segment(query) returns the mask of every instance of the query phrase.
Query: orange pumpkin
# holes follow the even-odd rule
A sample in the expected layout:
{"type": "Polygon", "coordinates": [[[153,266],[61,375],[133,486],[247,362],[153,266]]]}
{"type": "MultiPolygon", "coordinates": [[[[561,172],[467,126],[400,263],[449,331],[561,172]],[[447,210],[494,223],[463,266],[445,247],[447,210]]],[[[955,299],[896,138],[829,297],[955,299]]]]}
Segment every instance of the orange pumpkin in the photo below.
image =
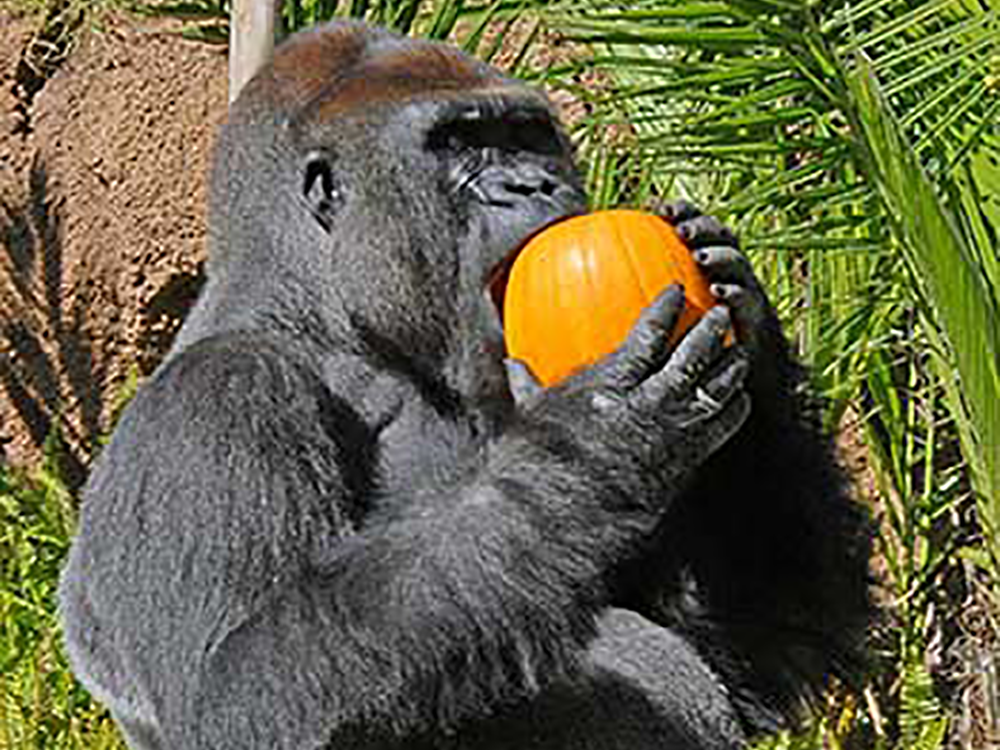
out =
{"type": "Polygon", "coordinates": [[[525,361],[543,385],[551,385],[616,349],[624,340],[644,308],[670,283],[682,282],[686,295],[684,313],[674,331],[674,341],[684,334],[715,302],[706,280],[673,228],[659,217],[632,210],[611,210],[575,217],[554,224],[530,239],[517,257],[510,272],[504,299],[504,330],[509,356],[525,361]]]}

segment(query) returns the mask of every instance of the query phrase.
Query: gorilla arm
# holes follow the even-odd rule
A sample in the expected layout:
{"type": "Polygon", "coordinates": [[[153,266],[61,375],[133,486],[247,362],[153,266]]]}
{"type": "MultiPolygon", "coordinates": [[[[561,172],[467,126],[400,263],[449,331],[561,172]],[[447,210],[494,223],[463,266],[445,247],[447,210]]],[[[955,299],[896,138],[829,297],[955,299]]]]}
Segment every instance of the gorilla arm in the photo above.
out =
{"type": "MultiPolygon", "coordinates": [[[[849,498],[830,440],[821,430],[817,405],[806,396],[804,371],[794,360],[778,319],[745,257],[736,250],[733,234],[712,217],[701,215],[687,203],[664,207],[665,218],[676,225],[719,296],[733,311],[734,327],[749,351],[752,367],[746,384],[755,408],[740,432],[709,460],[665,518],[656,548],[666,559],[662,568],[686,570],[685,592],[668,591],[652,608],[654,619],[669,621],[708,654],[728,653],[712,665],[724,674],[747,726],[772,731],[776,719],[795,716],[802,698],[811,699],[827,673],[851,680],[858,671],[869,607],[867,592],[868,528],[864,510],[849,498]]],[[[648,557],[631,574],[648,597],[648,557]]]]}
{"type": "Polygon", "coordinates": [[[309,355],[263,335],[226,334],[197,342],[166,366],[131,404],[97,469],[62,591],[68,643],[77,671],[114,713],[136,747],[303,748],[329,740],[338,747],[361,747],[427,731],[450,730],[461,719],[484,716],[578,670],[579,652],[595,633],[594,616],[605,603],[604,578],[649,533],[690,472],[734,433],[746,416],[749,402],[739,391],[746,366],[738,351],[721,352],[729,313],[717,307],[671,353],[665,343],[683,299],[671,289],[647,312],[621,350],[596,367],[545,393],[450,486],[434,482],[434,466],[414,489],[414,502],[388,522],[359,525],[358,490],[372,480],[352,408],[323,384],[309,355]]]}

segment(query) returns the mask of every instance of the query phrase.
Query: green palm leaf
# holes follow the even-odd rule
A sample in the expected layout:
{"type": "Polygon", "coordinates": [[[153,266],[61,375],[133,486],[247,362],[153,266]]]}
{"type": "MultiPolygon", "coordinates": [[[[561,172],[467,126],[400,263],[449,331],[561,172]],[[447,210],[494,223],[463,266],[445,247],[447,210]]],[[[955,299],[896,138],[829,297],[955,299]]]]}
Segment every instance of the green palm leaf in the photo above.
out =
{"type": "Polygon", "coordinates": [[[998,290],[979,263],[918,163],[912,151],[906,148],[896,123],[888,114],[867,66],[861,64],[848,79],[854,101],[858,127],[869,146],[872,176],[910,267],[915,271],[916,287],[923,299],[926,313],[936,319],[950,349],[948,359],[957,365],[957,383],[961,383],[961,395],[953,405],[958,415],[967,455],[994,522],[1000,521],[1000,319],[997,295],[998,290]]]}

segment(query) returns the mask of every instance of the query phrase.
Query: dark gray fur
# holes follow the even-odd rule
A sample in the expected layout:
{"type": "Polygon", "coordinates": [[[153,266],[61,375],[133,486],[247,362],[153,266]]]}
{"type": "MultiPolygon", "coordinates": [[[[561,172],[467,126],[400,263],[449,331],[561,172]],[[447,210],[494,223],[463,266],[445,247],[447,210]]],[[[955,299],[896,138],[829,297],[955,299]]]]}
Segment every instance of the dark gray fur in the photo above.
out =
{"type": "MultiPolygon", "coordinates": [[[[704,262],[725,300],[672,350],[665,342],[682,302],[676,289],[661,295],[617,353],[555,388],[510,390],[495,310],[483,294],[488,274],[523,237],[555,218],[586,209],[568,146],[541,96],[466,60],[489,84],[319,112],[336,87],[303,100],[279,69],[263,71],[241,97],[219,139],[212,175],[210,281],[168,358],[130,404],[88,483],[80,528],[61,587],[62,610],[72,665],[86,686],[108,705],[133,747],[147,750],[361,748],[723,749],[786,714],[831,670],[847,671],[865,622],[865,544],[861,515],[846,502],[828,445],[810,421],[779,329],[748,268],[733,253],[709,253],[704,262]],[[513,116],[542,127],[534,146],[499,125],[513,116]],[[730,311],[745,346],[723,347],[730,311]],[[451,127],[464,118],[495,125],[451,127]]],[[[418,61],[440,47],[342,23],[294,37],[300,50],[331,37],[362,43],[364,60],[406,49],[418,61]]],[[[717,226],[694,215],[677,217],[695,246],[726,240],[717,226]]]]}

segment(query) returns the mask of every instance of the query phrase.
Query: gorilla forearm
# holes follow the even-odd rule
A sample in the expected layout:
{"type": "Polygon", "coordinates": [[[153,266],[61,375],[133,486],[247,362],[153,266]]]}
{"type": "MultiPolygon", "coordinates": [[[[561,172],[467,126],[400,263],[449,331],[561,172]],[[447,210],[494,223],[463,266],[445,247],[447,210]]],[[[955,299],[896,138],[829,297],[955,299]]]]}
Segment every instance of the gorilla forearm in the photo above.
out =
{"type": "Polygon", "coordinates": [[[720,599],[763,627],[769,611],[779,618],[801,608],[800,614],[834,633],[848,619],[863,614],[857,609],[867,601],[859,592],[865,586],[867,562],[866,531],[863,512],[846,499],[847,485],[836,459],[832,440],[822,432],[819,407],[807,393],[804,372],[791,356],[775,318],[763,328],[762,353],[764,376],[751,379],[749,387],[755,406],[741,433],[710,459],[682,503],[699,527],[713,532],[703,552],[686,543],[688,553],[702,560],[720,552],[715,563],[700,563],[727,567],[712,574],[718,585],[710,587],[720,599]],[[842,581],[854,580],[854,588],[844,591],[842,581]],[[725,514],[720,515],[722,498],[728,498],[725,514]]]}
{"type": "Polygon", "coordinates": [[[304,573],[275,604],[237,629],[215,649],[202,670],[208,677],[196,714],[184,718],[177,729],[199,733],[199,742],[183,746],[216,747],[234,739],[230,726],[248,725],[246,744],[273,731],[273,741],[260,742],[263,748],[287,741],[290,747],[308,746],[323,737],[335,747],[367,747],[391,739],[456,728],[459,721],[490,713],[498,706],[523,700],[554,680],[564,679],[577,668],[578,652],[593,632],[592,616],[567,583],[575,578],[588,578],[587,570],[571,571],[539,563],[538,550],[528,547],[539,532],[490,507],[494,501],[473,495],[449,519],[432,518],[373,529],[341,542],[331,558],[304,573]],[[289,742],[288,733],[301,722],[269,725],[295,713],[307,715],[305,725],[323,733],[289,742]],[[510,545],[514,533],[523,536],[524,547],[510,545]]]}
{"type": "MultiPolygon", "coordinates": [[[[772,309],[759,327],[759,351],[748,386],[755,408],[739,433],[707,461],[675,508],[664,520],[658,550],[666,568],[685,569],[697,584],[697,606],[690,612],[678,611],[676,592],[668,591],[654,609],[666,603],[672,619],[710,654],[721,645],[736,657],[715,662],[718,669],[733,671],[727,677],[760,703],[745,714],[752,725],[757,709],[794,716],[799,698],[817,685],[833,666],[843,677],[857,672],[864,626],[870,614],[866,597],[869,529],[863,509],[849,500],[845,478],[836,459],[833,441],[821,430],[819,405],[809,397],[803,369],[794,360],[772,309]]],[[[637,566],[645,571],[648,559],[637,566]]]]}

